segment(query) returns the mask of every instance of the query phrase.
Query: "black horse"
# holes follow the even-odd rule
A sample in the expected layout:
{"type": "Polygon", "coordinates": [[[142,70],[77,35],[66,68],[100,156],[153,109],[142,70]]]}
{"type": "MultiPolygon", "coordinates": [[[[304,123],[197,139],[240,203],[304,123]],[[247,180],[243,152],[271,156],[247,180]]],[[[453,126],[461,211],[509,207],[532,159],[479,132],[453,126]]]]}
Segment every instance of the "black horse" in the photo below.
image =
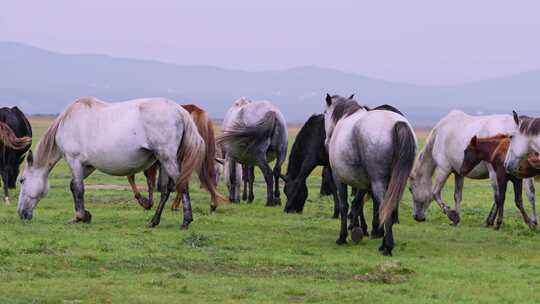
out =
{"type": "MultiPolygon", "coordinates": [[[[324,123],[324,115],[320,114],[311,116],[299,131],[291,150],[286,174],[283,178],[285,182],[284,192],[287,197],[287,202],[284,211],[288,213],[302,213],[308,194],[306,183],[307,178],[316,166],[323,166],[322,182],[320,192],[321,195],[332,195],[334,199],[334,212],[333,217],[337,218],[339,214],[339,209],[336,188],[332,175],[325,143],[326,137],[324,123]]],[[[364,196],[356,197],[356,191],[355,189],[351,190],[355,197],[352,206],[355,206],[358,217],[354,221],[360,220],[360,226],[365,235],[367,235],[367,225],[365,221],[363,210],[364,196]]],[[[404,116],[399,110],[392,106],[385,104],[369,110],[385,110],[394,112],[404,116]]],[[[376,206],[374,206],[374,214],[376,211],[376,206]]],[[[379,235],[373,235],[374,238],[379,235]]]]}
{"type": "MultiPolygon", "coordinates": [[[[5,202],[9,204],[9,196],[8,189],[14,189],[15,187],[20,165],[24,159],[24,155],[30,148],[30,144],[21,149],[13,149],[8,147],[0,142],[0,173],[2,178],[4,191],[5,202]]],[[[6,124],[15,134],[18,138],[28,137],[32,138],[32,129],[30,123],[20,109],[16,107],[9,108],[5,107],[0,108],[0,121],[6,124]]]]}

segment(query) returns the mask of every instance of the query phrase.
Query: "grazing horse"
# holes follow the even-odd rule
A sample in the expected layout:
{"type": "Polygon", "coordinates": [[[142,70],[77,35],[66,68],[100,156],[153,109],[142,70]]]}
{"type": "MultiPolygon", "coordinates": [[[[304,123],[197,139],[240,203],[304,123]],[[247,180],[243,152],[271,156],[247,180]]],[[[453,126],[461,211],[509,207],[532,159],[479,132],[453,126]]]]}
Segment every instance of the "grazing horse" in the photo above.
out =
{"type": "MultiPolygon", "coordinates": [[[[492,208],[490,213],[485,222],[486,226],[493,226],[496,215],[498,220],[494,229],[499,229],[502,224],[506,191],[508,181],[512,182],[514,188],[515,198],[515,203],[521,214],[525,223],[532,229],[537,225],[535,205],[535,200],[531,201],[532,215],[532,220],[527,214],[523,207],[522,190],[522,178],[533,177],[540,174],[540,170],[533,167],[530,163],[539,160],[537,156],[522,160],[520,165],[518,174],[515,176],[508,173],[504,166],[504,161],[506,157],[510,143],[510,139],[508,135],[500,134],[492,137],[482,138],[473,137],[464,152],[463,163],[460,172],[464,176],[482,161],[489,163],[492,165],[497,177],[498,193],[497,192],[495,204],[492,208]]],[[[532,179],[529,184],[534,187],[532,179]]]]}
{"type": "MultiPolygon", "coordinates": [[[[281,167],[286,158],[288,138],[285,120],[279,109],[267,101],[260,101],[252,102],[245,98],[241,98],[233,104],[224,117],[222,134],[217,140],[222,146],[229,168],[231,184],[233,185],[239,182],[235,177],[236,163],[253,166],[257,165],[263,173],[267,187],[267,199],[266,206],[280,205],[280,199],[279,180],[281,172],[281,167]],[[273,171],[268,163],[276,159],[273,171]]],[[[233,191],[229,193],[229,200],[233,202],[236,196],[234,192],[235,187],[230,187],[233,191]]]]}
{"type": "MultiPolygon", "coordinates": [[[[380,228],[380,222],[384,227],[384,237],[379,250],[385,256],[392,255],[394,244],[392,226],[397,220],[397,211],[410,173],[414,163],[416,148],[416,138],[411,126],[403,116],[390,111],[378,110],[370,111],[353,100],[336,95],[332,96],[327,94],[326,99],[325,123],[326,139],[332,171],[338,194],[340,210],[341,228],[336,244],[346,244],[348,232],[347,219],[348,205],[346,184],[358,188],[356,196],[358,201],[362,201],[364,194],[370,192],[379,215],[375,217],[374,226],[380,228]]],[[[363,233],[357,222],[353,221],[352,238],[356,243],[361,238],[363,233]]],[[[353,214],[353,220],[357,215],[353,214]]]]}
{"type": "MultiPolygon", "coordinates": [[[[528,158],[530,153],[533,152],[540,153],[540,117],[534,118],[526,116],[520,116],[513,110],[513,115],[514,123],[510,138],[511,138],[511,141],[506,158],[505,157],[504,165],[508,172],[514,173],[519,171],[519,167],[522,160],[528,158]]],[[[538,161],[533,161],[531,165],[538,167],[538,161]]]]}
{"type": "Polygon", "coordinates": [[[16,107],[9,108],[5,107],[0,108],[0,168],[1,180],[3,181],[4,199],[6,205],[10,205],[9,193],[9,189],[14,189],[16,186],[16,182],[19,171],[20,165],[24,159],[24,155],[30,148],[32,133],[31,125],[23,113],[16,107]]]}
{"type": "MultiPolygon", "coordinates": [[[[48,176],[58,161],[64,157],[72,173],[70,188],[74,198],[75,214],[74,222],[91,222],[91,214],[84,207],[84,179],[96,170],[115,176],[128,176],[147,169],[158,160],[161,165],[161,197],[158,209],[162,210],[172,190],[176,188],[177,193],[185,194],[191,173],[195,170],[200,171],[205,150],[204,142],[188,112],[174,102],[163,98],[148,98],[115,103],[107,103],[92,97],[85,97],[79,99],[67,107],[48,128],[39,143],[35,155],[29,152],[27,158],[27,164],[23,171],[17,212],[22,219],[31,219],[35,207],[48,193],[48,176]]],[[[188,199],[184,205],[184,218],[181,228],[187,229],[189,224],[193,220],[191,206],[188,199]]],[[[156,226],[156,217],[149,222],[149,227],[156,226]]]]}
{"type": "MultiPolygon", "coordinates": [[[[181,106],[189,112],[197,128],[197,130],[205,142],[206,152],[199,177],[202,186],[211,194],[212,204],[212,210],[215,210],[222,198],[216,190],[217,184],[217,173],[215,164],[216,156],[216,148],[213,124],[204,110],[192,104],[188,104],[181,106]]],[[[128,180],[136,198],[140,205],[145,209],[151,209],[153,204],[153,199],[152,195],[155,185],[157,171],[159,168],[159,161],[144,172],[147,180],[149,199],[142,197],[135,182],[135,175],[128,176],[128,180]]],[[[182,203],[183,195],[178,193],[172,205],[172,210],[177,210],[182,203]]],[[[155,216],[160,218],[161,214],[155,216]]],[[[186,196],[189,197],[189,192],[186,196]]]]}
{"type": "MultiPolygon", "coordinates": [[[[510,133],[514,127],[511,115],[472,116],[460,111],[454,110],[436,124],[427,137],[424,147],[419,155],[410,178],[410,189],[413,199],[413,216],[416,221],[425,221],[427,217],[427,209],[434,198],[441,209],[456,226],[459,222],[463,187],[465,175],[459,174],[463,161],[463,153],[473,136],[486,137],[510,133]],[[454,192],[455,210],[451,210],[449,206],[444,202],[441,193],[447,179],[453,172],[455,179],[455,188],[454,192]],[[435,184],[431,185],[433,176],[435,174],[435,184]]],[[[485,162],[481,162],[465,176],[474,179],[485,179],[490,178],[494,194],[494,203],[498,192],[496,175],[491,166],[485,162]]],[[[529,202],[532,194],[528,191],[529,202]]]]}

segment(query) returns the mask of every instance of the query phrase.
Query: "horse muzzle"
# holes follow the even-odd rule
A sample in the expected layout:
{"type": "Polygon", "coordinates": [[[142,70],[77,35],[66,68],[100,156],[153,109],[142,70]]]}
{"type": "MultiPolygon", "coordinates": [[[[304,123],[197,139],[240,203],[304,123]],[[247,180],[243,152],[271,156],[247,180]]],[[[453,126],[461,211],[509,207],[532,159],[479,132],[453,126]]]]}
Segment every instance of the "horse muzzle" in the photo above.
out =
{"type": "Polygon", "coordinates": [[[17,211],[17,212],[22,220],[32,220],[33,214],[33,212],[31,211],[23,210],[19,210],[21,211],[17,211]]]}

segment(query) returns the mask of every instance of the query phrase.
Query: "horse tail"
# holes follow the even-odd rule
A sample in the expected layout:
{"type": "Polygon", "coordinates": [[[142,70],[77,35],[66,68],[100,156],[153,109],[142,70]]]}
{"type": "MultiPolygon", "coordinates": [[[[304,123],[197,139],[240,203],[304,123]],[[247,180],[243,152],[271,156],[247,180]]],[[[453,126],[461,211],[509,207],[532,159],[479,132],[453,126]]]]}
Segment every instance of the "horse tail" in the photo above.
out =
{"type": "Polygon", "coordinates": [[[199,133],[204,140],[206,153],[203,159],[199,173],[199,179],[202,187],[210,193],[214,209],[221,202],[226,201],[219,193],[216,188],[217,187],[216,180],[216,172],[214,164],[216,157],[216,146],[213,125],[207,114],[204,110],[197,110],[190,113],[193,119],[199,133]]]}
{"type": "Polygon", "coordinates": [[[398,206],[398,204],[402,197],[408,180],[409,175],[414,165],[416,149],[416,142],[413,132],[408,124],[402,121],[398,121],[394,126],[393,131],[393,148],[394,150],[392,158],[392,172],[389,184],[383,200],[383,206],[380,215],[380,222],[382,226],[398,206]]]}
{"type": "Polygon", "coordinates": [[[33,138],[26,136],[19,138],[13,131],[6,123],[0,122],[0,144],[2,144],[9,148],[16,150],[19,150],[24,148],[31,144],[33,138]]]}
{"type": "Polygon", "coordinates": [[[245,144],[249,150],[249,148],[267,139],[274,133],[276,125],[277,117],[276,112],[272,111],[268,111],[258,123],[252,126],[249,126],[242,122],[235,123],[231,128],[223,130],[223,134],[217,139],[218,144],[228,145],[231,144],[235,145],[240,144],[245,144]]]}
{"type": "Polygon", "coordinates": [[[198,132],[195,124],[192,119],[186,111],[182,109],[180,112],[183,119],[183,134],[177,154],[178,163],[180,164],[180,176],[177,181],[176,185],[177,195],[179,195],[187,189],[191,175],[194,170],[200,172],[203,161],[203,158],[205,154],[205,147],[203,139],[198,132]]]}

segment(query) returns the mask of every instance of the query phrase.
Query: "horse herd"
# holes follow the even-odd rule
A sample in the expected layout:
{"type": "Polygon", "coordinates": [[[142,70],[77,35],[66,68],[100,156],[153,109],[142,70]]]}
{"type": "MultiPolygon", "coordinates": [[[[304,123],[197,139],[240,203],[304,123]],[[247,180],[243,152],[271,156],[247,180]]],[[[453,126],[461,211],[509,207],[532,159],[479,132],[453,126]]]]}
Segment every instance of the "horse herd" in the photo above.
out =
{"type": "Polygon", "coordinates": [[[91,222],[91,214],[85,207],[83,180],[96,170],[115,176],[127,176],[137,201],[144,209],[152,209],[156,179],[160,200],[148,227],[159,226],[161,214],[171,193],[177,191],[172,209],[183,208],[182,229],[186,229],[193,220],[188,184],[193,171],[198,174],[201,187],[210,194],[212,212],[225,200],[216,189],[222,171],[228,190],[228,201],[239,203],[242,183],[244,185],[242,200],[253,201],[254,166],[260,167],[266,183],[266,206],[280,205],[280,179],[285,183],[283,190],[287,198],[284,211],[302,213],[308,194],[306,180],[316,166],[324,166],[321,193],[334,195],[334,216],[341,220],[338,244],[345,244],[350,231],[352,241],[357,242],[369,234],[363,211],[364,202],[371,197],[374,204],[371,237],[383,239],[379,252],[391,256],[394,245],[392,226],[399,222],[398,207],[408,182],[413,199],[413,218],[425,222],[430,204],[434,199],[453,224],[459,224],[464,178],[490,179],[494,193],[493,206],[484,224],[498,228],[502,224],[507,183],[512,181],[515,191],[515,202],[526,224],[533,228],[537,225],[533,177],[540,174],[540,160],[536,151],[540,151],[540,118],[512,115],[471,116],[459,111],[453,111],[436,124],[429,134],[424,147],[416,159],[417,141],[412,126],[398,109],[388,105],[371,108],[358,104],[353,97],[326,94],[324,114],[312,115],[300,130],[292,146],[286,174],[282,174],[281,168],[287,157],[288,133],[285,118],[277,107],[267,101],[251,101],[245,98],[237,99],[225,115],[220,136],[215,137],[213,124],[205,111],[194,105],[181,105],[163,98],[150,98],[112,103],[103,102],[92,97],[80,98],[65,109],[46,130],[33,153],[30,147],[32,133],[31,124],[17,107],[0,109],[0,164],[6,204],[9,204],[8,188],[14,188],[21,164],[26,154],[26,164],[20,178],[21,184],[17,212],[22,219],[31,220],[37,203],[48,194],[48,175],[62,157],[68,164],[72,176],[70,187],[74,199],[75,215],[73,222],[91,222]],[[443,200],[441,191],[451,173],[455,178],[455,208],[451,209],[443,200]],[[142,196],[135,182],[135,174],[143,170],[148,187],[148,198],[142,196]],[[522,201],[523,181],[532,211],[529,216],[525,210],[522,201]],[[348,186],[352,187],[354,196],[349,213],[348,186]]]}

